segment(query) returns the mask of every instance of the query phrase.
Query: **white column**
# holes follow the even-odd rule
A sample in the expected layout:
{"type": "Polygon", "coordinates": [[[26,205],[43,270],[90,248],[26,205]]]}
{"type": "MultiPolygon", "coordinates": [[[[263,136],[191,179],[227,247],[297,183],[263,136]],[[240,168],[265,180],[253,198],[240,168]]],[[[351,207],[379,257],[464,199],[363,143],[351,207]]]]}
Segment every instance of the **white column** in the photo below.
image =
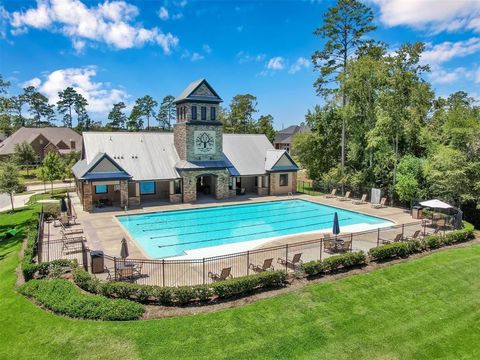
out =
{"type": "Polygon", "coordinates": [[[170,180],[169,183],[169,191],[170,195],[174,194],[174,180],[170,180]]]}
{"type": "Polygon", "coordinates": [[[262,188],[262,178],[263,178],[262,176],[258,176],[257,179],[257,186],[258,188],[262,188]]]}
{"type": "Polygon", "coordinates": [[[135,185],[135,195],[136,197],[140,196],[140,186],[139,182],[136,182],[135,185]]]}
{"type": "Polygon", "coordinates": [[[236,190],[236,179],[235,177],[231,177],[232,181],[232,190],[236,190]]]}

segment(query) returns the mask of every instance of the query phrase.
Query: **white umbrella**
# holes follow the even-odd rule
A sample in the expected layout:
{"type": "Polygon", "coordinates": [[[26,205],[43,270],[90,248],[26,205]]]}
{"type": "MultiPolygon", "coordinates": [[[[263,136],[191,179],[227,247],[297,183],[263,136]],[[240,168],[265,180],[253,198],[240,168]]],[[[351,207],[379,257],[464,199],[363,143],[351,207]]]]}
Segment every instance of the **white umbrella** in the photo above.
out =
{"type": "Polygon", "coordinates": [[[433,200],[429,200],[421,202],[420,201],[420,205],[436,209],[449,209],[454,207],[450,205],[449,204],[444,202],[437,199],[431,199],[433,200]]]}

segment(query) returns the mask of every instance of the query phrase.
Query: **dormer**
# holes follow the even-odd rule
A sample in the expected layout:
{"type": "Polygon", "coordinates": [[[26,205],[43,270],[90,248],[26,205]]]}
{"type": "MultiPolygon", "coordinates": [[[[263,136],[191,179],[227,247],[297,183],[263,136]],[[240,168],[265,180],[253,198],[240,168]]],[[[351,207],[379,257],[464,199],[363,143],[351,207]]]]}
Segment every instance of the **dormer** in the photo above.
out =
{"type": "Polygon", "coordinates": [[[219,111],[219,104],[223,101],[216,92],[204,78],[193,82],[175,99],[177,118],[177,123],[219,123],[218,115],[219,111]]]}

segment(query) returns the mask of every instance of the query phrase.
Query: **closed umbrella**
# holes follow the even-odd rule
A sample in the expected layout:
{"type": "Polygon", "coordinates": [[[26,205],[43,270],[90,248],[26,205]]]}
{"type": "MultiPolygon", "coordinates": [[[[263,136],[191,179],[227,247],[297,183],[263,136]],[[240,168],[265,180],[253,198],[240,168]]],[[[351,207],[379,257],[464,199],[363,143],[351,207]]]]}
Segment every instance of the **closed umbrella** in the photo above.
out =
{"type": "Polygon", "coordinates": [[[123,259],[127,258],[129,255],[128,247],[127,242],[125,238],[123,238],[121,244],[120,258],[121,257],[123,259]]]}
{"type": "Polygon", "coordinates": [[[67,207],[67,214],[68,216],[72,216],[72,205],[71,198],[70,198],[68,193],[67,192],[67,197],[66,201],[67,207]]]}
{"type": "Polygon", "coordinates": [[[67,205],[64,197],[62,197],[60,201],[60,212],[63,213],[67,213],[68,209],[67,210],[67,205]]]}
{"type": "Polygon", "coordinates": [[[340,232],[340,228],[339,223],[338,216],[337,212],[334,213],[333,226],[332,232],[334,235],[338,235],[340,232]]]}

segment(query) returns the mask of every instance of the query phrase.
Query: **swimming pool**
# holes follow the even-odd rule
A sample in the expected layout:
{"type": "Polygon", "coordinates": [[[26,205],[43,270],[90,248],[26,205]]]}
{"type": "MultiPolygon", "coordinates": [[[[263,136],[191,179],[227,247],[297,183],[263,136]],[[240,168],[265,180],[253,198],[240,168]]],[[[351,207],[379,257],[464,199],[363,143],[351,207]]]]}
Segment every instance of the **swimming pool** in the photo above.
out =
{"type": "Polygon", "coordinates": [[[289,200],[220,206],[194,209],[167,211],[136,215],[124,215],[118,216],[118,220],[128,232],[141,246],[146,254],[152,258],[160,258],[181,255],[190,250],[235,243],[315,231],[331,229],[335,210],[338,214],[340,228],[351,225],[390,223],[385,219],[316,203],[310,201],[297,199],[289,200]]]}

